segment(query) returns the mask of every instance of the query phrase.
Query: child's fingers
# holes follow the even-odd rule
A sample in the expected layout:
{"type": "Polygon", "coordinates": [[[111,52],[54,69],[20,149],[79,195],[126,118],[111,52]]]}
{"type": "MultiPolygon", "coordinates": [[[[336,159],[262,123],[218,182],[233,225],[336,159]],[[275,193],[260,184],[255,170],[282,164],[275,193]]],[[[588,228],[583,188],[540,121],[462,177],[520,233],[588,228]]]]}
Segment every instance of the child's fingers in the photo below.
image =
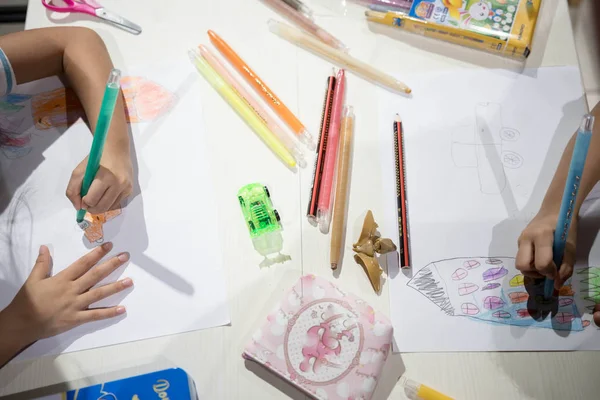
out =
{"type": "Polygon", "coordinates": [[[81,276],[77,281],[81,293],[86,291],[107,277],[119,267],[129,260],[129,253],[122,253],[95,267],[90,269],[81,276]]]}
{"type": "Polygon", "coordinates": [[[42,245],[39,250],[39,254],[36,260],[36,262],[30,274],[30,279],[35,280],[41,280],[46,278],[50,275],[51,258],[49,250],[46,246],[42,245]]]}
{"type": "Polygon", "coordinates": [[[121,204],[124,199],[127,198],[130,194],[125,193],[127,192],[122,192],[109,209],[110,210],[116,210],[122,208],[121,204]]]}
{"type": "Polygon", "coordinates": [[[124,290],[128,288],[133,286],[133,281],[129,278],[127,278],[122,280],[93,289],[83,294],[79,297],[78,302],[80,302],[81,308],[87,308],[92,304],[107,298],[124,290]]]}
{"type": "Polygon", "coordinates": [[[118,197],[120,192],[118,187],[112,185],[104,194],[97,204],[93,207],[89,207],[88,211],[93,214],[96,214],[108,211],[114,203],[118,197]]]}
{"type": "Polygon", "coordinates": [[[552,232],[548,231],[544,231],[536,235],[534,239],[534,259],[535,269],[542,275],[548,278],[554,279],[556,275],[556,267],[553,262],[553,252],[552,248],[553,238],[552,232]]]}
{"type": "Polygon", "coordinates": [[[76,280],[84,274],[101,260],[105,256],[109,253],[113,246],[111,242],[102,244],[104,245],[97,247],[76,261],[67,268],[58,274],[70,280],[76,280]]]}
{"type": "Polygon", "coordinates": [[[111,186],[105,182],[108,179],[103,174],[99,173],[93,181],[87,193],[82,200],[83,206],[86,210],[90,209],[94,209],[109,188],[111,186]]]}
{"type": "Polygon", "coordinates": [[[517,269],[523,272],[529,272],[533,270],[533,242],[527,238],[519,238],[519,246],[516,258],[515,264],[517,269]]]}
{"type": "Polygon", "coordinates": [[[100,308],[87,310],[78,312],[76,319],[79,324],[82,324],[90,322],[103,320],[115,317],[123,314],[127,311],[124,306],[114,306],[116,307],[100,308]]]}
{"type": "Polygon", "coordinates": [[[563,263],[558,273],[554,282],[554,286],[556,290],[559,290],[564,284],[571,276],[573,272],[573,266],[569,264],[565,263],[563,263]]]}

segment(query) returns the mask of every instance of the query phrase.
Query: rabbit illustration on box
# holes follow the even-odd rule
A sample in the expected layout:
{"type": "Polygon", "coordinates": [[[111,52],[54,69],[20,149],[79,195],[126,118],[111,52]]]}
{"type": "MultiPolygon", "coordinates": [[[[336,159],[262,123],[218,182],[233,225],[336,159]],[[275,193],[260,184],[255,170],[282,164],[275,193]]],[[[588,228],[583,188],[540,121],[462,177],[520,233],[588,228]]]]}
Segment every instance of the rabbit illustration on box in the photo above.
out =
{"type": "Polygon", "coordinates": [[[265,322],[253,335],[243,354],[245,358],[259,363],[318,399],[362,399],[369,400],[372,396],[386,359],[391,350],[392,328],[387,318],[376,311],[362,300],[337,288],[333,283],[313,275],[308,275],[301,278],[295,286],[284,295],[274,311],[267,317],[265,322]]]}
{"type": "Polygon", "coordinates": [[[467,11],[461,11],[461,17],[467,16],[462,21],[465,26],[468,26],[472,20],[479,21],[484,21],[493,17],[494,13],[492,6],[490,2],[482,1],[473,4],[469,7],[467,11]]]}

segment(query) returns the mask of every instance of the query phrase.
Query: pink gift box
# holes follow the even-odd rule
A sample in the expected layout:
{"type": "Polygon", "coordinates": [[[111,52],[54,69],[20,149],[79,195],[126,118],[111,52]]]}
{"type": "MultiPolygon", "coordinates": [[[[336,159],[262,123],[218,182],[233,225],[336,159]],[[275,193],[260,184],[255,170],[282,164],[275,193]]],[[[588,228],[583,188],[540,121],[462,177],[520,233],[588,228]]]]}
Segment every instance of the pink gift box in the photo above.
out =
{"type": "Polygon", "coordinates": [[[264,324],[256,331],[243,353],[243,357],[259,363],[315,398],[324,400],[341,399],[348,400],[371,399],[391,347],[393,329],[387,317],[377,312],[364,301],[352,294],[344,292],[327,280],[310,274],[301,278],[295,286],[285,294],[281,301],[267,317],[264,324]]]}

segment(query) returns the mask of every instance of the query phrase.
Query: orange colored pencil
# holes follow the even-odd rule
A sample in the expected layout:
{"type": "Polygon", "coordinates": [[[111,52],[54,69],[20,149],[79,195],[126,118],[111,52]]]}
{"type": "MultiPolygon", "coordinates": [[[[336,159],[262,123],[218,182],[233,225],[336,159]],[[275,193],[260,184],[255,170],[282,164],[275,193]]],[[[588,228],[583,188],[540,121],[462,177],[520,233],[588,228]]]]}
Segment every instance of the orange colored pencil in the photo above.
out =
{"type": "Polygon", "coordinates": [[[213,31],[209,29],[208,34],[211,41],[218,50],[231,64],[250,84],[263,98],[278,115],[291,129],[296,134],[300,141],[304,142],[311,150],[316,148],[311,135],[302,123],[262,80],[244,61],[222,38],[213,31]]]}

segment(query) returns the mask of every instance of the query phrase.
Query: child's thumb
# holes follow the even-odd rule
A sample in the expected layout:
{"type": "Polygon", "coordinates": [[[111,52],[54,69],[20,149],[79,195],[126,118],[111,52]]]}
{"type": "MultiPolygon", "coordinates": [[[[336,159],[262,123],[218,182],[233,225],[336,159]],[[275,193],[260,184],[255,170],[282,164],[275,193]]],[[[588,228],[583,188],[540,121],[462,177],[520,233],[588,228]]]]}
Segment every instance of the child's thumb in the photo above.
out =
{"type": "Polygon", "coordinates": [[[51,268],[51,257],[50,252],[47,246],[43,245],[39,248],[39,253],[34,266],[30,275],[30,279],[37,280],[41,280],[46,278],[49,276],[51,268]]]}

